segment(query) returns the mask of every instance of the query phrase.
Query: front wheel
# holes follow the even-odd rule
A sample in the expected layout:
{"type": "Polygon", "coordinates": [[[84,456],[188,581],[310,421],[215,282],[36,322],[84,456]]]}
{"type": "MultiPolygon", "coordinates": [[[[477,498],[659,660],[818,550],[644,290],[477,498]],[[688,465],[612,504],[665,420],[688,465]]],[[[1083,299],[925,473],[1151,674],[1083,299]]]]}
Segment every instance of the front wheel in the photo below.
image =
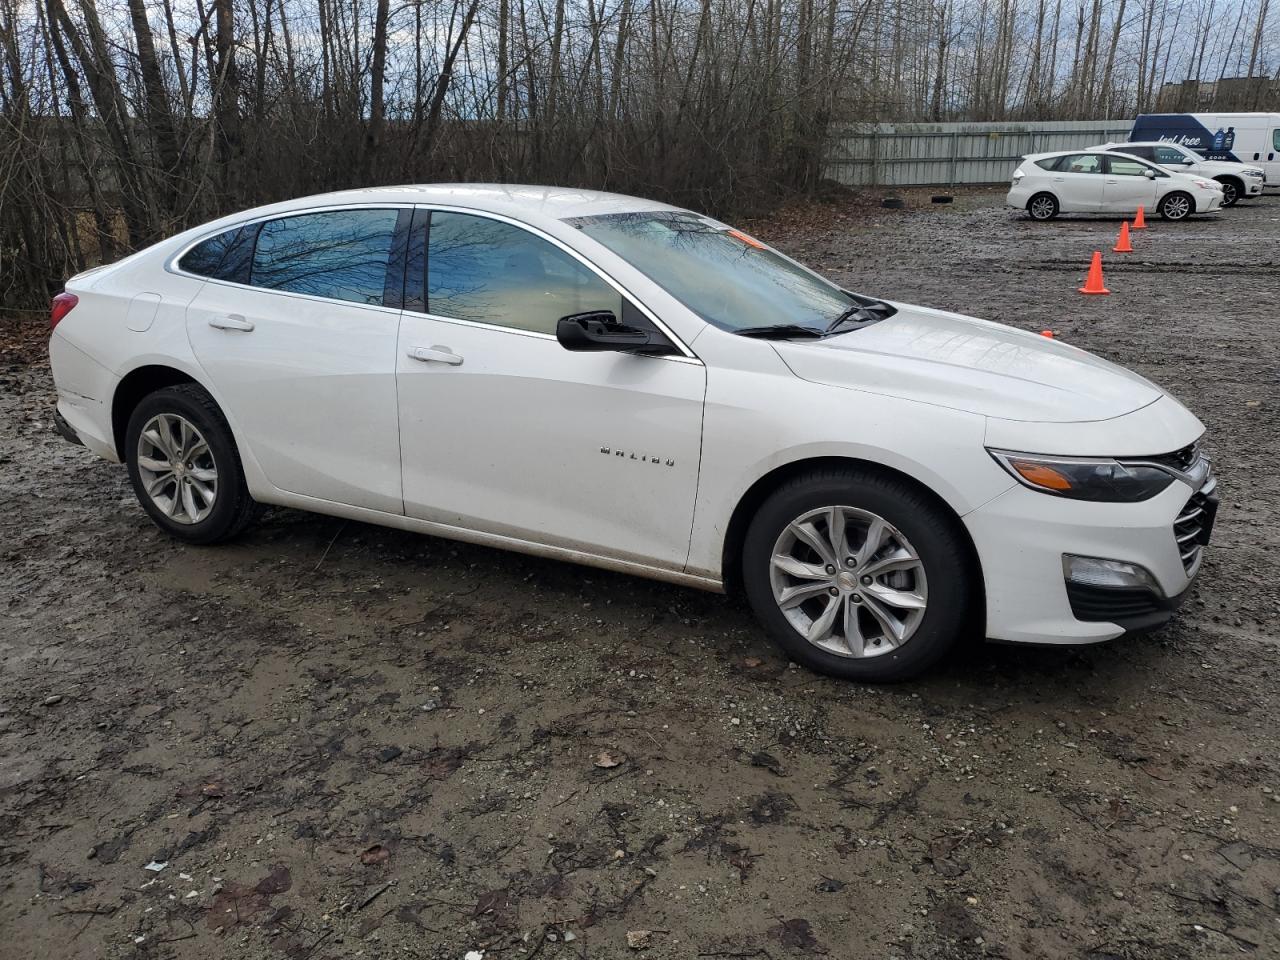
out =
{"type": "Polygon", "coordinates": [[[1222,188],[1223,194],[1222,207],[1228,207],[1235,205],[1241,197],[1241,192],[1240,185],[1235,181],[1229,178],[1216,181],[1222,188]]]}
{"type": "Polygon", "coordinates": [[[795,661],[818,672],[845,679],[880,682],[908,679],[931,667],[952,647],[968,624],[975,573],[958,522],[928,496],[905,480],[872,471],[849,468],[811,472],[784,485],[763,504],[748,530],[743,552],[743,584],[752,608],[773,639],[795,661]]]}
{"type": "Polygon", "coordinates": [[[137,499],[154,522],[172,536],[190,543],[205,544],[228,540],[239,534],[254,518],[257,505],[250,497],[231,430],[213,398],[200,386],[188,383],[164,388],[145,397],[132,412],[126,431],[126,461],[137,499]]]}
{"type": "Polygon", "coordinates": [[[1162,218],[1168,221],[1179,221],[1185,219],[1193,213],[1195,209],[1194,201],[1190,195],[1180,192],[1174,192],[1166,195],[1160,200],[1159,211],[1162,218]]]}

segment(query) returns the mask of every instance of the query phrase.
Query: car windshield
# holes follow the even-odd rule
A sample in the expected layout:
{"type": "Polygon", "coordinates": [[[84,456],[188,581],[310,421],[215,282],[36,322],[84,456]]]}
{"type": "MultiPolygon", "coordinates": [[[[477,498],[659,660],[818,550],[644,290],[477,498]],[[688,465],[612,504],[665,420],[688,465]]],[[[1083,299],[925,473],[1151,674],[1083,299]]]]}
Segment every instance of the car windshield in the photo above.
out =
{"type": "Polygon", "coordinates": [[[843,318],[868,304],[796,265],[753,238],[714,220],[689,212],[657,211],[579,217],[567,221],[630,263],[704,320],[729,332],[742,333],[769,328],[809,330],[821,335],[843,318]]]}

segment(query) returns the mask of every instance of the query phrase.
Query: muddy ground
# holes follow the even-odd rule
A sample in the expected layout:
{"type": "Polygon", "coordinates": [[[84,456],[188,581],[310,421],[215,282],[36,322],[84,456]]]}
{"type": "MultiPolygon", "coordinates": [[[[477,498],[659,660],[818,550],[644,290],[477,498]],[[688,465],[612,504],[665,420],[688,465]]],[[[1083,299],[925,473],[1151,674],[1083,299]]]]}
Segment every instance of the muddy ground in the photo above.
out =
{"type": "Polygon", "coordinates": [[[163,537],[136,506],[123,473],[51,433],[52,390],[37,320],[7,323],[0,379],[0,954],[7,958],[237,957],[306,960],[343,957],[542,958],[1190,958],[1280,955],[1280,760],[1277,742],[1280,581],[1279,196],[1176,226],[1154,221],[1127,258],[1107,255],[1109,298],[1075,294],[1091,251],[1111,248],[1119,221],[1074,218],[1039,226],[1001,208],[1002,193],[976,191],[943,208],[914,193],[905,212],[849,200],[797,208],[750,227],[858,290],[979,315],[1059,336],[1141,371],[1185,399],[1206,423],[1225,498],[1213,547],[1182,616],[1157,634],[1074,651],[967,646],[924,681],[883,689],[830,681],[787,665],[737,604],[716,595],[301,513],[275,510],[235,546],[191,549],[163,537]]]}

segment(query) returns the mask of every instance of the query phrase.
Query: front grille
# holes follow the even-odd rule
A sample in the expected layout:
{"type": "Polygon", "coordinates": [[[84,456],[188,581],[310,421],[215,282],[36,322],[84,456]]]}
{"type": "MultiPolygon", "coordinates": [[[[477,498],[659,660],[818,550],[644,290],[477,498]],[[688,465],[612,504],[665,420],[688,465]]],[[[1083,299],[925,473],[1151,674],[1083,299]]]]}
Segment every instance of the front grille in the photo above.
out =
{"type": "Polygon", "coordinates": [[[1143,587],[1129,587],[1123,588],[1091,586],[1068,581],[1066,587],[1072,613],[1077,620],[1092,622],[1112,622],[1123,623],[1141,618],[1152,617],[1167,609],[1167,604],[1150,589],[1143,587]]]}
{"type": "Polygon", "coordinates": [[[1219,499],[1215,496],[1216,480],[1210,477],[1207,482],[1190,498],[1174,522],[1173,531],[1184,569],[1190,574],[1196,569],[1200,561],[1203,548],[1209,541],[1219,499]]]}
{"type": "Polygon", "coordinates": [[[1129,460],[1157,463],[1184,473],[1188,472],[1200,457],[1199,443],[1197,441],[1171,453],[1131,458],[1125,458],[1129,460]]]}

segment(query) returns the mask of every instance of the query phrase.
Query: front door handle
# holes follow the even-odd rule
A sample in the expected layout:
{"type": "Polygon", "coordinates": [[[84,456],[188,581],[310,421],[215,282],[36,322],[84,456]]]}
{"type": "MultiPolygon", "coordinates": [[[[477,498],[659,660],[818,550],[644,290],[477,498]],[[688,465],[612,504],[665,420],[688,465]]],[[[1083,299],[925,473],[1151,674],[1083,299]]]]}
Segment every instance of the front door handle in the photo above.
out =
{"type": "Polygon", "coordinates": [[[411,347],[407,352],[408,356],[412,359],[424,362],[436,362],[459,367],[463,362],[463,357],[453,353],[446,347],[436,345],[431,347],[411,347]]]}
{"type": "Polygon", "coordinates": [[[253,322],[238,314],[232,314],[223,316],[217,316],[209,319],[208,325],[216,329],[247,332],[253,331],[255,327],[253,322]]]}

